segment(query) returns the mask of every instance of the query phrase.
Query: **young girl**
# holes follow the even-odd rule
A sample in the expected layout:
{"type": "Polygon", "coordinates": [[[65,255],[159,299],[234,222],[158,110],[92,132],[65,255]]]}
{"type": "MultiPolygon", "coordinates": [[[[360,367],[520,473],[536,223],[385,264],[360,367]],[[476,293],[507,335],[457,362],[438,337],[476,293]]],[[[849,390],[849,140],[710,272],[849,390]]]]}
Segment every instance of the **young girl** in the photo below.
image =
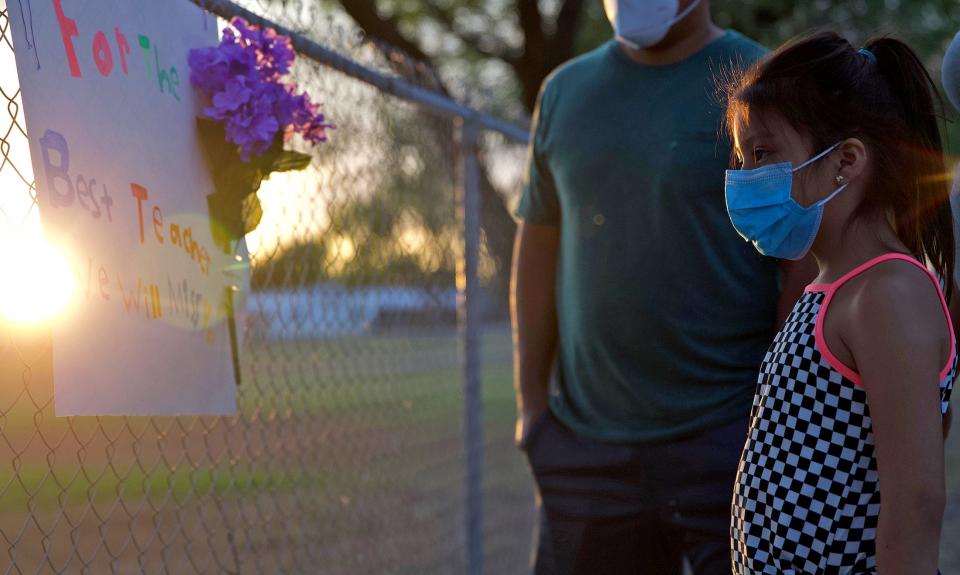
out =
{"type": "Polygon", "coordinates": [[[936,574],[945,492],[942,417],[946,412],[957,365],[956,345],[945,299],[937,277],[952,291],[954,240],[933,83],[915,53],[900,40],[875,38],[858,51],[837,34],[823,33],[789,44],[762,60],[731,86],[728,122],[741,169],[727,171],[726,200],[733,226],[762,253],[776,258],[799,259],[812,250],[821,274],[800,299],[764,359],[754,401],[750,428],[735,484],[731,526],[733,571],[738,574],[936,574]]]}

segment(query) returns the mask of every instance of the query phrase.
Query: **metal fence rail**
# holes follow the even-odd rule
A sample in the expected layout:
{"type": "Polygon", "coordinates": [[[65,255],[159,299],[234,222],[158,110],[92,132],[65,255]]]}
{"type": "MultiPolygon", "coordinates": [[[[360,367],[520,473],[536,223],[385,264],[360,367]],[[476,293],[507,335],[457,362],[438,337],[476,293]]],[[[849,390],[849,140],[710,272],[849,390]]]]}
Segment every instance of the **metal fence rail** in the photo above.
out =
{"type": "MultiPolygon", "coordinates": [[[[295,74],[339,126],[305,174],[274,176],[260,191],[265,220],[248,238],[252,268],[242,327],[242,380],[236,417],[54,417],[50,333],[0,326],[0,572],[6,573],[521,573],[526,569],[531,514],[525,468],[512,448],[509,333],[506,327],[481,325],[491,275],[504,273],[490,263],[480,223],[480,177],[498,182],[506,195],[514,191],[526,139],[525,129],[483,114],[402,72],[416,66],[312,10],[307,21],[266,22],[257,13],[272,13],[273,3],[252,11],[223,0],[194,1],[225,19],[238,14],[292,36],[300,56],[295,74]]],[[[36,191],[16,74],[0,74],[0,221],[0,250],[16,250],[9,238],[19,238],[38,225],[36,191]]],[[[0,69],[13,70],[13,48],[5,3],[0,0],[0,69]]]]}

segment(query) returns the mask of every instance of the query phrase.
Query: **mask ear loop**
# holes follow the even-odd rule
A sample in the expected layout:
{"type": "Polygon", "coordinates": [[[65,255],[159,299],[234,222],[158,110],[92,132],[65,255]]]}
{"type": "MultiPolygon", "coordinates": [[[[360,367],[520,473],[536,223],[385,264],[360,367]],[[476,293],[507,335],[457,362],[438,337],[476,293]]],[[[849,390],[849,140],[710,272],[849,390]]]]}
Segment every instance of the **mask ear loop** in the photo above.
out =
{"type": "MultiPolygon", "coordinates": [[[[795,172],[809,165],[822,158],[834,150],[842,144],[842,140],[829,147],[792,170],[791,173],[795,172]]],[[[823,206],[846,188],[849,184],[849,181],[833,191],[830,195],[809,207],[813,208],[823,206]]]]}
{"type": "Polygon", "coordinates": [[[817,206],[821,206],[826,204],[846,188],[849,186],[849,181],[838,188],[828,196],[822,200],[816,203],[817,206]]]}
{"type": "Polygon", "coordinates": [[[672,26],[676,24],[682,20],[694,10],[700,2],[702,0],[694,0],[690,5],[679,14],[672,20],[671,25],[672,26]]]}
{"type": "Polygon", "coordinates": [[[794,172],[799,170],[811,164],[825,156],[842,144],[842,142],[837,142],[837,143],[811,158],[792,170],[790,171],[794,172]]]}

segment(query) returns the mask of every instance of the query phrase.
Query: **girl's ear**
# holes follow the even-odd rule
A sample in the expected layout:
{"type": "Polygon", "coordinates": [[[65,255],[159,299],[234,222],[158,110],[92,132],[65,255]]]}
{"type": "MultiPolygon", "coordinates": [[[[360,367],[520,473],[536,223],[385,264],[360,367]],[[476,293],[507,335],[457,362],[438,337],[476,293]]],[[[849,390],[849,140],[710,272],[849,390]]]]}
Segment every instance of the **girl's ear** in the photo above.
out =
{"type": "Polygon", "coordinates": [[[857,138],[849,138],[843,142],[838,149],[839,155],[839,164],[837,174],[839,176],[843,176],[843,180],[852,181],[863,174],[865,170],[867,161],[867,151],[862,141],[857,138]]]}

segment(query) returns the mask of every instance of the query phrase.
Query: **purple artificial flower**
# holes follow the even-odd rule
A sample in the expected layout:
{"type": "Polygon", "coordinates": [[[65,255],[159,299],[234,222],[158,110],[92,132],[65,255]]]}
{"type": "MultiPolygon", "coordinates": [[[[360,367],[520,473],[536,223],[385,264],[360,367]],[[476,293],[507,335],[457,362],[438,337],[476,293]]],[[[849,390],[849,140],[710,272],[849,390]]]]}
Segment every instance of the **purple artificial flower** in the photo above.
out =
{"type": "Polygon", "coordinates": [[[232,78],[243,77],[249,78],[256,73],[256,57],[238,45],[233,45],[223,42],[220,46],[207,48],[190,50],[188,57],[191,83],[206,95],[212,97],[215,93],[223,90],[228,80],[232,78]]]}
{"type": "Polygon", "coordinates": [[[245,77],[236,77],[228,80],[225,85],[222,91],[215,93],[212,98],[213,107],[208,108],[204,110],[205,115],[212,119],[225,119],[232,113],[236,113],[241,106],[249,101],[253,90],[246,87],[245,77]]]}
{"type": "Polygon", "coordinates": [[[326,141],[325,130],[335,127],[325,122],[324,116],[306,93],[296,94],[296,83],[284,83],[280,78],[289,72],[295,56],[290,39],[277,34],[274,30],[251,25],[237,17],[231,22],[233,27],[224,30],[220,44],[215,47],[191,50],[188,57],[191,83],[211,100],[212,105],[203,110],[204,117],[223,122],[227,140],[240,148],[240,158],[247,162],[252,155],[263,154],[273,143],[277,135],[282,133],[285,140],[299,132],[307,142],[315,143],[326,141]]]}
{"type": "Polygon", "coordinates": [[[188,56],[191,84],[208,96],[222,89],[228,77],[228,65],[223,53],[216,48],[191,49],[188,56]]]}
{"type": "Polygon", "coordinates": [[[319,143],[327,141],[326,130],[337,128],[334,124],[324,122],[325,118],[323,114],[317,114],[303,131],[303,135],[304,139],[312,143],[319,143]]]}
{"type": "Polygon", "coordinates": [[[279,126],[276,119],[266,114],[260,114],[236,118],[227,122],[226,127],[226,133],[228,140],[240,146],[240,156],[243,161],[249,161],[252,155],[260,155],[268,150],[273,141],[273,136],[277,133],[279,126]]]}
{"type": "Polygon", "coordinates": [[[240,35],[240,41],[243,46],[252,48],[257,52],[259,66],[267,79],[274,79],[289,72],[290,68],[295,56],[290,38],[277,34],[275,30],[268,28],[264,29],[248,24],[244,19],[237,17],[231,23],[240,35]]]}
{"type": "Polygon", "coordinates": [[[251,155],[259,155],[266,151],[272,143],[281,126],[277,118],[275,97],[271,94],[274,90],[271,84],[261,83],[250,89],[242,86],[230,94],[236,97],[229,98],[224,91],[220,107],[205,110],[207,116],[216,119],[223,119],[228,140],[240,146],[241,159],[248,161],[251,155]],[[229,106],[235,106],[232,110],[229,106]]]}

